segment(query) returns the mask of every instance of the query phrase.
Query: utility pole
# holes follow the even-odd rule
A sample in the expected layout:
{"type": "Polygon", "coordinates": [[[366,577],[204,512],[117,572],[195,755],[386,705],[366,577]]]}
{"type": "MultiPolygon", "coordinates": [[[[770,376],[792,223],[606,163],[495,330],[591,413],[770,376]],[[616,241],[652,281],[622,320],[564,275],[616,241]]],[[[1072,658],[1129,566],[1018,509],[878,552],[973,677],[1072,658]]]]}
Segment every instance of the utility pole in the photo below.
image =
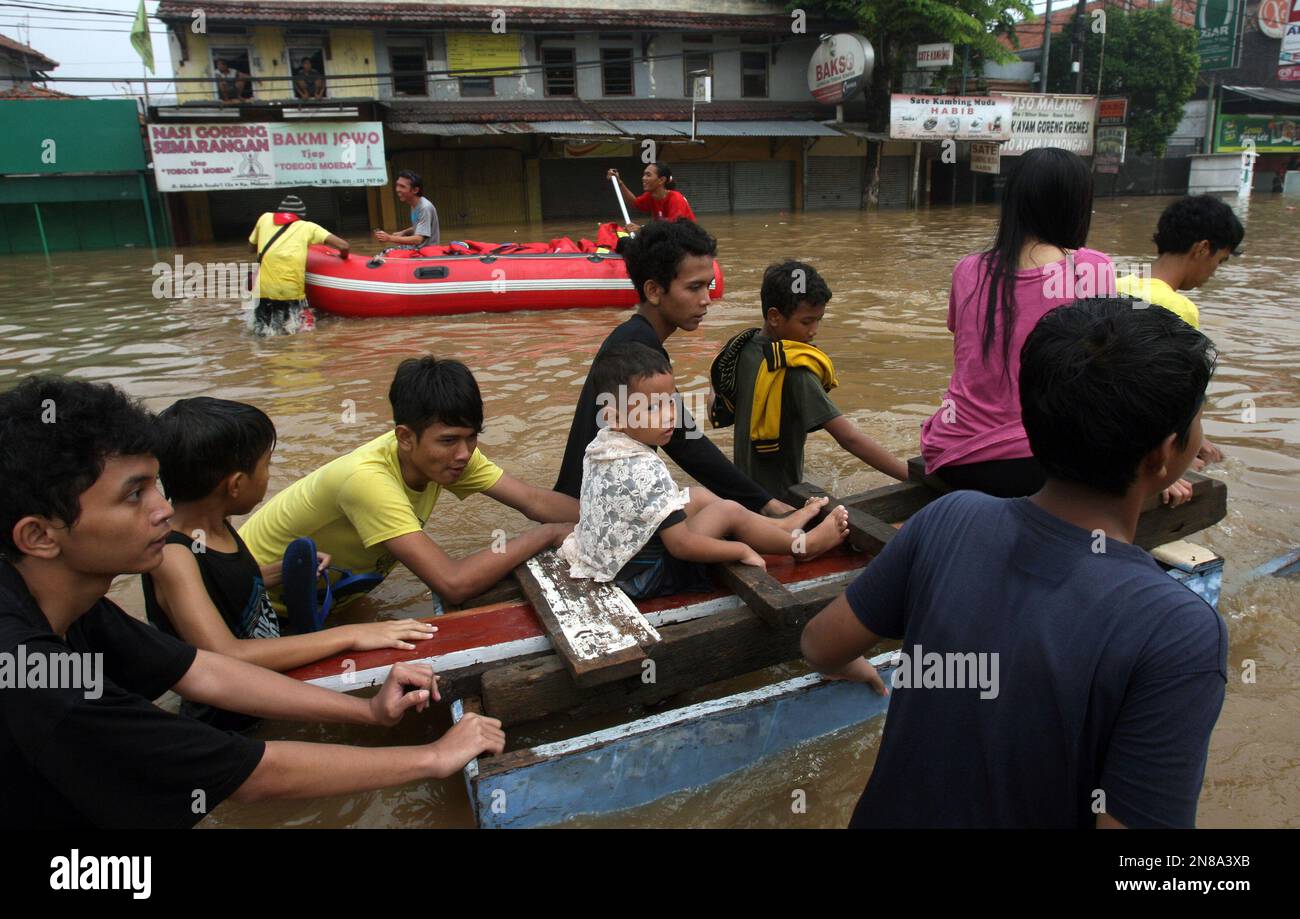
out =
{"type": "Polygon", "coordinates": [[[1040,93],[1046,93],[1048,84],[1048,73],[1050,57],[1051,31],[1052,0],[1046,0],[1046,9],[1044,19],[1044,31],[1040,57],[1040,93]]]}
{"type": "Polygon", "coordinates": [[[1083,94],[1083,73],[1084,69],[1086,32],[1085,22],[1087,15],[1087,0],[1078,0],[1072,45],[1072,59],[1077,62],[1078,69],[1075,81],[1075,94],[1083,94]]]}

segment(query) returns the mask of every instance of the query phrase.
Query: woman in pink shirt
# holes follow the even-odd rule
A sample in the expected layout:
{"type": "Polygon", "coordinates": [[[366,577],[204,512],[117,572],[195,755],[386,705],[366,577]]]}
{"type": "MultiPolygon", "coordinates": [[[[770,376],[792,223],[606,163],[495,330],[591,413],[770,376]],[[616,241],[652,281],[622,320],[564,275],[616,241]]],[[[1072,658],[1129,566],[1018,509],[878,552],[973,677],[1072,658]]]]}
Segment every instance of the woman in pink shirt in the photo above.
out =
{"type": "Polygon", "coordinates": [[[1092,217],[1093,187],[1089,168],[1078,155],[1058,148],[1033,149],[1012,160],[1003,194],[1000,224],[992,249],[964,257],[953,270],[947,325],[954,335],[954,369],[939,410],[923,424],[921,442],[926,469],[950,487],[974,489],[1006,498],[1037,492],[1044,482],[1043,470],[1033,458],[1021,420],[1019,392],[1020,350],[1030,331],[1046,312],[1078,299],[1115,294],[1113,267],[1107,255],[1084,247],[1092,217]]]}
{"type": "Polygon", "coordinates": [[[620,192],[628,207],[652,214],[652,218],[672,221],[683,217],[696,222],[696,218],[687,200],[680,192],[676,191],[671,170],[665,162],[655,162],[646,166],[642,175],[643,194],[637,196],[622,182],[617,169],[609,169],[606,176],[618,178],[620,192]]]}

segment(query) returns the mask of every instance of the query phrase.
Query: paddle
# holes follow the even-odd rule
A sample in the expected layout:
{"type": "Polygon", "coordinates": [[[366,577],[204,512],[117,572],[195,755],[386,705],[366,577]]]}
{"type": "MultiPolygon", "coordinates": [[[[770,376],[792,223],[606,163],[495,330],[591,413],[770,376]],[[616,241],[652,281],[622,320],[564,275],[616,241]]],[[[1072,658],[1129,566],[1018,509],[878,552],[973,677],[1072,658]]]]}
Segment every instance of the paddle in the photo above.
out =
{"type": "Polygon", "coordinates": [[[623,216],[623,225],[626,226],[631,223],[629,214],[619,186],[619,178],[615,175],[611,175],[610,178],[615,194],[617,200],[623,216]]]}

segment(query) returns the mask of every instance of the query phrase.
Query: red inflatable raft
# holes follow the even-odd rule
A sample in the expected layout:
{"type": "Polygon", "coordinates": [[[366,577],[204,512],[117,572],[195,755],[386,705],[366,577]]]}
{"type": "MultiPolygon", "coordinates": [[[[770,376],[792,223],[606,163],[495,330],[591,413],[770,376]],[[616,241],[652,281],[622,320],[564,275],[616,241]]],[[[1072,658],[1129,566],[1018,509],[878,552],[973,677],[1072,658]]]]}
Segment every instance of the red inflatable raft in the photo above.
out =
{"type": "MultiPolygon", "coordinates": [[[[316,309],[336,315],[356,318],[582,308],[634,307],[639,300],[620,256],[611,252],[520,252],[518,245],[494,247],[497,251],[432,254],[426,251],[396,250],[377,260],[355,255],[343,261],[332,248],[317,244],[309,249],[306,268],[306,292],[309,303],[316,309]]],[[[724,296],[723,271],[714,261],[715,279],[709,290],[712,300],[724,296]]]]}

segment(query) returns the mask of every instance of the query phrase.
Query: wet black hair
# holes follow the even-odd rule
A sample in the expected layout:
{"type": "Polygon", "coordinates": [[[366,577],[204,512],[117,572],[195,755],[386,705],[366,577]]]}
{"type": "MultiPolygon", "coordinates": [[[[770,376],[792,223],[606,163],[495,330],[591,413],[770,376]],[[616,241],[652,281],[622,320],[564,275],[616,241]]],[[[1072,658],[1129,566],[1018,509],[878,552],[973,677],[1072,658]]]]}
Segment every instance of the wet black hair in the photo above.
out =
{"type": "Polygon", "coordinates": [[[665,188],[669,190],[675,190],[676,186],[672,176],[672,171],[666,162],[656,161],[653,164],[659,177],[665,179],[665,188]]]}
{"type": "Polygon", "coordinates": [[[1220,199],[1210,195],[1186,196],[1170,204],[1161,214],[1153,239],[1159,254],[1186,254],[1199,240],[1208,240],[1214,252],[1226,248],[1234,254],[1244,237],[1244,227],[1230,206],[1220,199]]]}
{"type": "Polygon", "coordinates": [[[982,356],[986,363],[995,339],[995,330],[1000,317],[1004,373],[1009,371],[1009,360],[1016,316],[1015,292],[1019,258],[1024,244],[1032,238],[1064,250],[1079,249],[1085,244],[1090,227],[1093,199],[1093,180],[1088,166],[1077,154],[1058,148],[1034,148],[1013,159],[1003,191],[999,228],[992,248],[983,253],[982,260],[988,285],[982,335],[982,356]]]}
{"type": "Polygon", "coordinates": [[[663,354],[644,344],[633,342],[626,342],[613,345],[601,351],[593,363],[590,373],[593,389],[599,401],[602,396],[617,398],[620,386],[631,387],[636,381],[662,373],[671,373],[671,365],[663,354]]]}
{"type": "Polygon", "coordinates": [[[80,515],[80,496],[98,480],[108,459],[117,456],[141,456],[155,454],[158,434],[153,414],[115,387],[51,375],[24,378],[17,386],[0,395],[0,555],[17,562],[20,553],[12,538],[16,523],[26,516],[40,516],[74,526],[80,515]]]}
{"type": "Polygon", "coordinates": [[[645,301],[645,283],[654,279],[666,292],[679,271],[682,261],[689,255],[715,257],[717,250],[716,240],[696,223],[685,218],[672,221],[654,220],[623,246],[623,256],[628,273],[641,300],[645,301]]]}
{"type": "Polygon", "coordinates": [[[1023,344],[1019,385],[1023,423],[1032,452],[1049,477],[1082,485],[1107,495],[1123,496],[1135,482],[1140,461],[1172,433],[1180,450],[1186,448],[1192,423],[1203,403],[1216,358],[1215,348],[1208,338],[1168,310],[1125,297],[1105,297],[1079,301],[1050,311],[1040,320],[1023,344]]]}
{"type": "Polygon", "coordinates": [[[389,390],[389,400],[392,407],[394,423],[408,427],[419,437],[431,424],[440,423],[453,427],[470,428],[479,433],[483,431],[483,404],[480,389],[471,371],[462,363],[453,359],[438,359],[431,355],[405,359],[398,367],[389,390]]]}
{"type": "Polygon", "coordinates": [[[403,170],[398,173],[394,180],[402,178],[407,179],[412,188],[422,195],[423,193],[423,181],[421,176],[417,173],[411,170],[403,170]]]}
{"type": "Polygon", "coordinates": [[[270,418],[257,407],[240,402],[206,397],[180,399],[158,415],[159,445],[156,453],[160,465],[159,474],[167,498],[174,502],[190,502],[208,497],[227,476],[239,472],[252,475],[260,459],[273,449],[276,442],[276,430],[270,418]]]}
{"type": "Polygon", "coordinates": [[[815,306],[823,306],[831,300],[832,294],[828,285],[815,268],[806,263],[794,260],[771,264],[764,272],[760,293],[762,315],[765,320],[769,310],[775,307],[785,319],[791,317],[803,301],[815,306]],[[799,271],[804,272],[800,278],[794,274],[799,271]]]}

